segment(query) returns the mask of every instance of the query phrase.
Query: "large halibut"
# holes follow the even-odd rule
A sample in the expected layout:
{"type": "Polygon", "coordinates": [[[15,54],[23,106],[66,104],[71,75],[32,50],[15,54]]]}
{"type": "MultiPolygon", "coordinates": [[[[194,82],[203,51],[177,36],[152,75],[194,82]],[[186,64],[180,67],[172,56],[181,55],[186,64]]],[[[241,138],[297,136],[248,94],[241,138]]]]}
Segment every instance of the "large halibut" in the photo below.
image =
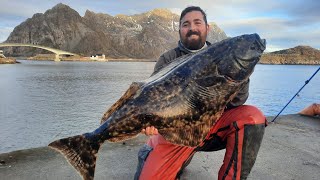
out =
{"type": "Polygon", "coordinates": [[[140,133],[142,129],[148,126],[154,126],[158,129],[160,134],[167,140],[175,144],[187,146],[196,146],[201,143],[214,123],[219,119],[225,108],[228,102],[230,102],[248,79],[266,47],[266,42],[256,34],[250,34],[227,39],[214,44],[199,52],[181,57],[165,67],[160,71],[155,73],[149,78],[142,82],[137,82],[133,83],[121,98],[114,104],[110,108],[103,116],[101,120],[101,126],[92,132],[62,139],[50,143],[49,146],[62,153],[73,167],[81,174],[84,179],[93,179],[96,161],[96,155],[102,143],[106,140],[116,142],[128,139],[134,137],[140,133]]]}

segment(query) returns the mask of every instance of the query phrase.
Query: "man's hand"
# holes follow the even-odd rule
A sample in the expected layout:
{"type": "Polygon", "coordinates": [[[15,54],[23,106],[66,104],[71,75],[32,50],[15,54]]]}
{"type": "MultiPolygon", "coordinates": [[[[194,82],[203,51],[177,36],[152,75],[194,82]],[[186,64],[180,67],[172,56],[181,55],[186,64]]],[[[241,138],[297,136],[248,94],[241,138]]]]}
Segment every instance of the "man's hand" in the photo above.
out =
{"type": "Polygon", "coordinates": [[[147,129],[142,129],[141,133],[142,133],[148,136],[157,135],[159,134],[157,129],[153,126],[149,127],[145,128],[147,129]]]}

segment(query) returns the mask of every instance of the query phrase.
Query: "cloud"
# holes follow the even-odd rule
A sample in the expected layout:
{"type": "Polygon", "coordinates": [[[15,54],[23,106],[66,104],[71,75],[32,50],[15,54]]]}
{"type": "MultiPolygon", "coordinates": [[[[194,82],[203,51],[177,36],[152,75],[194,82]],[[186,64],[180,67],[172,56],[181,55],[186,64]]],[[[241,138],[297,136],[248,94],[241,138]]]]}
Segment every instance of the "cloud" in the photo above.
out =
{"type": "Polygon", "coordinates": [[[263,38],[267,39],[267,51],[274,51],[271,49],[279,49],[290,48],[299,45],[307,45],[311,46],[315,48],[319,48],[320,40],[319,38],[320,32],[315,30],[315,28],[311,27],[312,25],[308,26],[304,25],[298,26],[299,25],[294,25],[290,19],[276,18],[254,17],[256,18],[251,18],[234,20],[222,23],[220,25],[225,31],[228,36],[237,36],[243,34],[254,33],[258,33],[263,38]],[[269,50],[269,44],[271,45],[269,50]]]}
{"type": "Polygon", "coordinates": [[[1,2],[0,11],[0,15],[23,17],[26,18],[31,17],[33,14],[38,13],[43,13],[48,7],[52,6],[52,3],[48,2],[44,3],[39,2],[41,1],[35,0],[24,1],[20,0],[11,0],[9,1],[1,2]]]}
{"type": "Polygon", "coordinates": [[[284,32],[280,32],[276,34],[272,34],[269,38],[272,43],[272,44],[288,48],[300,45],[306,45],[310,46],[314,48],[319,48],[320,41],[319,36],[320,38],[320,32],[318,31],[314,31],[310,30],[304,31],[300,31],[284,32]]]}
{"type": "Polygon", "coordinates": [[[13,30],[13,28],[11,27],[3,27],[1,28],[0,29],[0,43],[4,42],[8,37],[8,36],[13,30]]]}
{"type": "Polygon", "coordinates": [[[320,10],[319,12],[320,6],[320,2],[315,0],[306,0],[302,1],[295,1],[289,2],[287,6],[283,6],[284,9],[282,10],[285,12],[290,16],[291,16],[300,21],[301,20],[312,22],[318,22],[319,24],[320,10]]]}

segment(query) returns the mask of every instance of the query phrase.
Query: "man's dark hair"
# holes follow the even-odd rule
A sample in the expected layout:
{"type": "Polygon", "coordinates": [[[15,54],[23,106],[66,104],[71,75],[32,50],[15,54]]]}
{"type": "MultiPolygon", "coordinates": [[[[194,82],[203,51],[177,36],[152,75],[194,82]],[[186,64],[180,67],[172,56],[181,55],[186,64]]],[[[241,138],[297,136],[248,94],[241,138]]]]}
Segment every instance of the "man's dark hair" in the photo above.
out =
{"type": "Polygon", "coordinates": [[[205,21],[205,24],[207,24],[207,19],[206,14],[200,7],[196,6],[190,6],[186,8],[181,12],[179,23],[181,26],[181,21],[184,16],[188,13],[192,11],[198,11],[202,13],[204,21],[205,21]]]}

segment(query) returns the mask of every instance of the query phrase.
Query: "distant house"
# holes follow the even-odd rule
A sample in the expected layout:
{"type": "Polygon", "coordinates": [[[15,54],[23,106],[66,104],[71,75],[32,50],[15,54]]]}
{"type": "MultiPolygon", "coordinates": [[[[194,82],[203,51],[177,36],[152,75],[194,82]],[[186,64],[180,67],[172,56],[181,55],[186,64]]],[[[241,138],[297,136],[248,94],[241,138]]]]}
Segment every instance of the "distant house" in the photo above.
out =
{"type": "Polygon", "coordinates": [[[105,58],[105,54],[94,54],[96,55],[91,55],[90,58],[92,60],[107,60],[105,58]]]}

